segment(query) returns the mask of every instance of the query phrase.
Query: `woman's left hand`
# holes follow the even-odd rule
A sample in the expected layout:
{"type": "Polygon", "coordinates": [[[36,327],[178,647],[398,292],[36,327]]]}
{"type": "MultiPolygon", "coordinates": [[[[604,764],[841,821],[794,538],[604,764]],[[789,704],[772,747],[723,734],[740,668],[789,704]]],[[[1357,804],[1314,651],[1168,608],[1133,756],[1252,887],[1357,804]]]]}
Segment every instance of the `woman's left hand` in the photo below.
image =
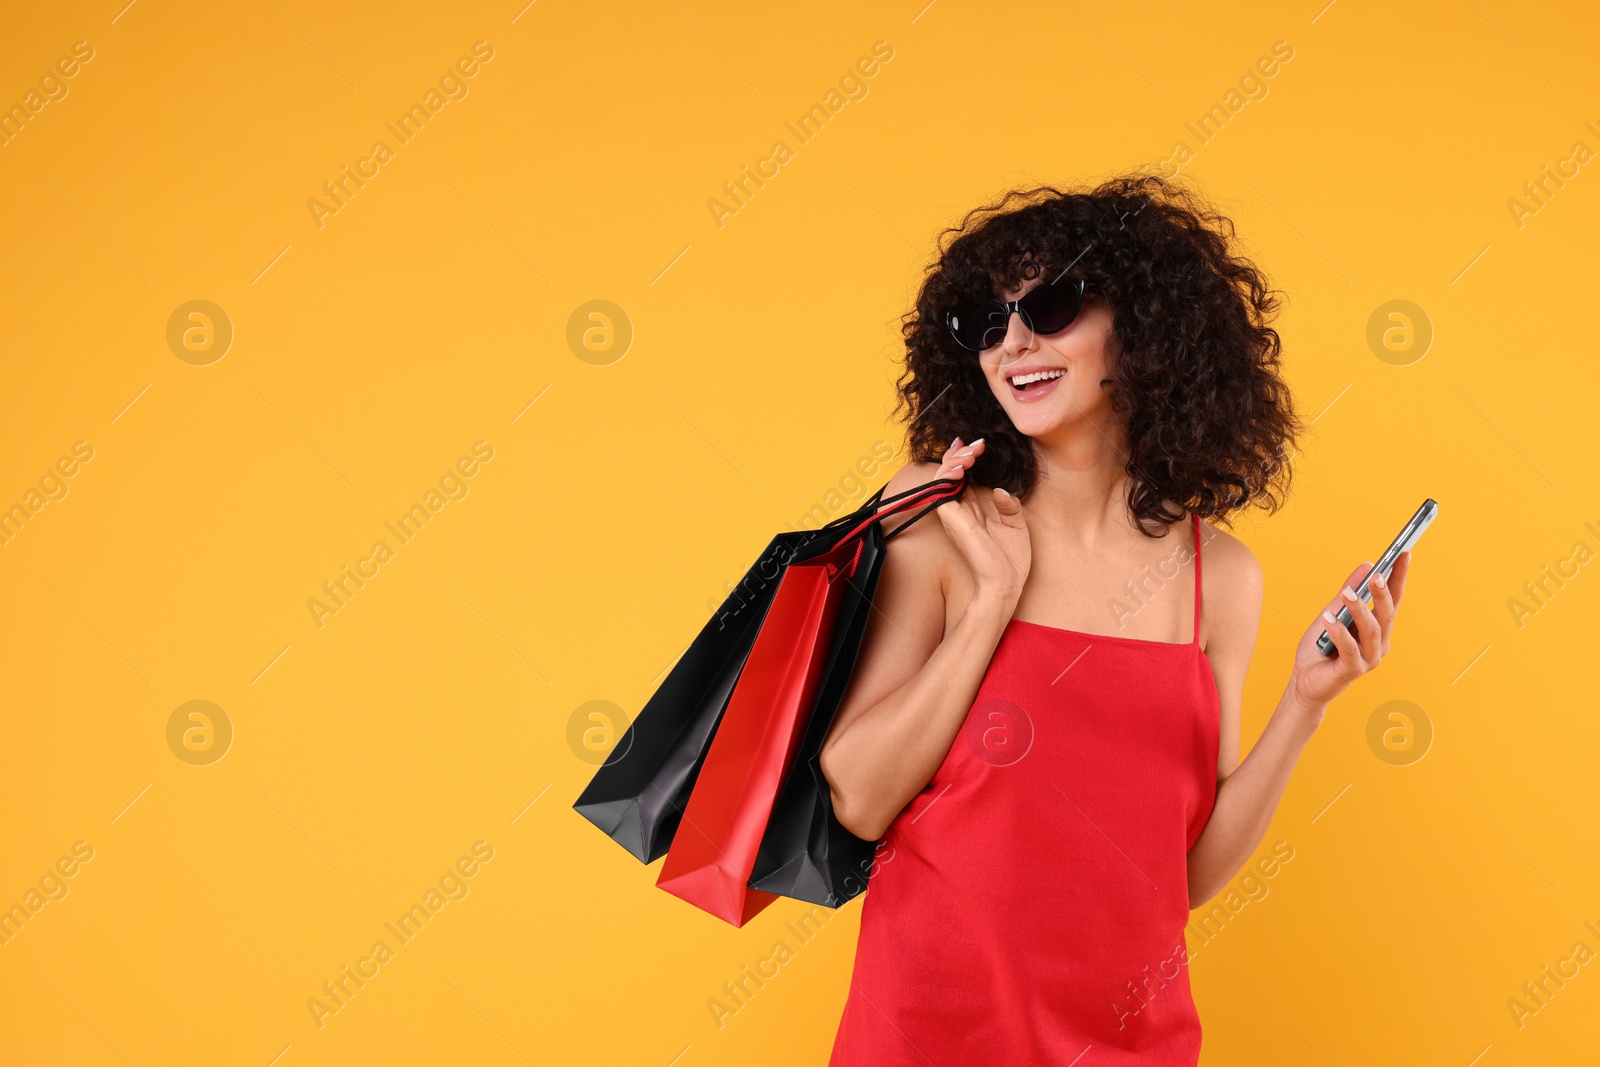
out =
{"type": "Polygon", "coordinates": [[[1378,666],[1389,649],[1395,614],[1402,597],[1411,558],[1410,551],[1400,554],[1387,582],[1375,573],[1369,583],[1373,599],[1370,609],[1360,598],[1347,595],[1372,564],[1364,564],[1351,573],[1342,591],[1304,634],[1298,646],[1290,686],[1297,701],[1308,707],[1323,708],[1355,680],[1378,666]],[[1325,631],[1329,633],[1338,654],[1328,658],[1317,647],[1317,638],[1325,631]],[[1341,606],[1349,609],[1358,632],[1354,637],[1343,624],[1334,621],[1341,606]]]}

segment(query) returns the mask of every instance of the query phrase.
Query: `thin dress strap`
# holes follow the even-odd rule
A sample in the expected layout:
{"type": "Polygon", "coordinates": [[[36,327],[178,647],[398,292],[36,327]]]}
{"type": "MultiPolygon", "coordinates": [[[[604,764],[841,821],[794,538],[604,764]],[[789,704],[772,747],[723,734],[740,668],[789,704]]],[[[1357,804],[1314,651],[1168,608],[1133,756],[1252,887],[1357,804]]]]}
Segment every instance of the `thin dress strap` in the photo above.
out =
{"type": "Polygon", "coordinates": [[[1193,644],[1199,644],[1199,629],[1201,614],[1202,585],[1201,554],[1201,532],[1200,519],[1198,513],[1191,512],[1191,516],[1194,535],[1194,556],[1195,584],[1194,591],[1193,644]]]}

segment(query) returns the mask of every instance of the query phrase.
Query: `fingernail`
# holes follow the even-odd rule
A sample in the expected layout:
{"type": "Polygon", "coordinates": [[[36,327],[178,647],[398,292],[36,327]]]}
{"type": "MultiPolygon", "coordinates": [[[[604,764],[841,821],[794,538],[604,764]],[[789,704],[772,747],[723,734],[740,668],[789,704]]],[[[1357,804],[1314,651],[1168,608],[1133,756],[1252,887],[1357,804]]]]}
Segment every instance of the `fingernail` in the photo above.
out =
{"type": "Polygon", "coordinates": [[[1343,596],[1348,600],[1355,602],[1359,599],[1355,593],[1350,587],[1346,586],[1341,591],[1343,596]]]}
{"type": "Polygon", "coordinates": [[[1383,589],[1386,584],[1384,577],[1381,573],[1375,573],[1370,580],[1371,585],[1379,589],[1383,589]]]}
{"type": "Polygon", "coordinates": [[[984,438],[980,438],[973,442],[971,447],[974,447],[982,443],[983,443],[984,438]]]}
{"type": "Polygon", "coordinates": [[[1330,611],[1325,610],[1322,614],[1322,616],[1329,624],[1337,625],[1337,620],[1330,611]]]}

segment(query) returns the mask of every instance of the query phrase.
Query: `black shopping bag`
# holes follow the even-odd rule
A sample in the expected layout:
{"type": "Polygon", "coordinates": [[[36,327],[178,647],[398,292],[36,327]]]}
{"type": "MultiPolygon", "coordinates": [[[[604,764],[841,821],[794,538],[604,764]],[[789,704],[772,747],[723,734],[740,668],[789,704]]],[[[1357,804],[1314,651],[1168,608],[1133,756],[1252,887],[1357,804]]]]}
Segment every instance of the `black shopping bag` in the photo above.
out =
{"type": "Polygon", "coordinates": [[[777,535],[674,666],[574,804],[574,808],[645,864],[667,853],[706,752],[786,566],[814,535],[810,530],[777,535]]]}

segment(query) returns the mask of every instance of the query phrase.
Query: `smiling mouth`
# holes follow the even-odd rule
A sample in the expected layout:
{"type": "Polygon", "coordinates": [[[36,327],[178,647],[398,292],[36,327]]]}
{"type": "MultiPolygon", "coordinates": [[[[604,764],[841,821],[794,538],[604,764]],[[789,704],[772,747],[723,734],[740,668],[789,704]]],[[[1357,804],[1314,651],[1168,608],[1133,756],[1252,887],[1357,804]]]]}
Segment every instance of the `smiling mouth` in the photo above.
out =
{"type": "Polygon", "coordinates": [[[1065,369],[1054,369],[1007,377],[1007,381],[1017,399],[1032,399],[1054,389],[1054,383],[1065,375],[1065,369]]]}

